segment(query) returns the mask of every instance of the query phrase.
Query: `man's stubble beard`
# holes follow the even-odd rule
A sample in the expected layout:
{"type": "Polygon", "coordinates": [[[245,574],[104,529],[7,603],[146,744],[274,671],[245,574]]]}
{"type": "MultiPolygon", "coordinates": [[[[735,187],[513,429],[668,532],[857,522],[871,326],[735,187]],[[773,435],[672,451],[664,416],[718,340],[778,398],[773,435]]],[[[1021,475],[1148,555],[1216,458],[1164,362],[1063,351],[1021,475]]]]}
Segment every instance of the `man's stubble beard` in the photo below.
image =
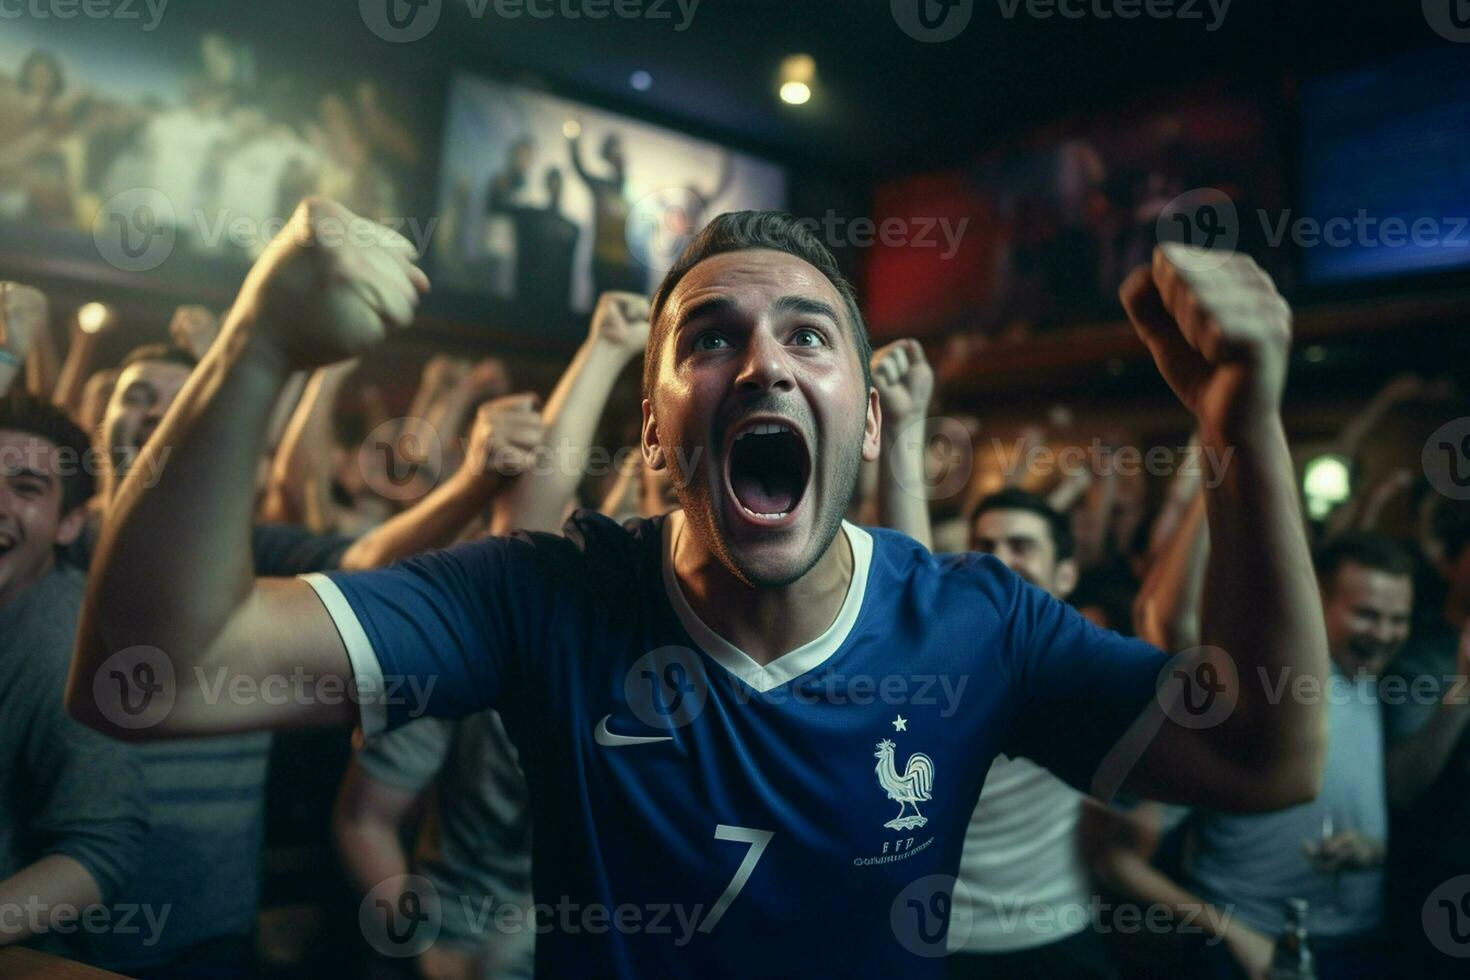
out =
{"type": "MultiPolygon", "coordinates": [[[[720,523],[708,484],[698,477],[701,451],[686,453],[681,446],[665,443],[660,433],[660,443],[665,446],[665,458],[670,469],[673,488],[690,528],[737,579],[752,588],[777,588],[792,584],[806,575],[825,555],[840,529],[857,488],[862,460],[862,440],[860,435],[853,453],[839,456],[838,467],[833,480],[834,492],[828,494],[817,517],[812,539],[820,543],[794,573],[774,579],[762,578],[742,562],[728,543],[720,523]],[[681,468],[681,461],[692,458],[694,462],[687,473],[681,468]]],[[[817,472],[817,460],[813,459],[809,484],[804,493],[810,492],[817,472]]]]}

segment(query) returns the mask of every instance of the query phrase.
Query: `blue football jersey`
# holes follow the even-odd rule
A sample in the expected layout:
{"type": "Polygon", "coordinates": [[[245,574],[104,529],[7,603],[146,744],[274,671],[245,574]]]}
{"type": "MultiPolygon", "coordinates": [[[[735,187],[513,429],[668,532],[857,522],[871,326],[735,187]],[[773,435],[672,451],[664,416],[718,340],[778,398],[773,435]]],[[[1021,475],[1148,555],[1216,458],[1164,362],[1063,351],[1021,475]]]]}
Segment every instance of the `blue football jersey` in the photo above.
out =
{"type": "Polygon", "coordinates": [[[538,976],[618,976],[941,975],[950,900],[965,833],[991,761],[999,753],[1029,757],[1085,791],[1109,750],[1150,703],[1165,656],[1150,645],[1102,630],[985,554],[936,557],[899,532],[844,525],[855,568],[845,603],[825,634],[762,666],[703,624],[682,596],[669,556],[681,513],[620,525],[591,512],[578,512],[559,535],[525,534],[476,541],[370,572],[307,576],[338,625],[364,697],[362,720],[368,735],[424,713],[452,718],[494,706],[517,745],[531,795],[535,916],[530,924],[486,918],[486,928],[536,928],[538,976]]]}

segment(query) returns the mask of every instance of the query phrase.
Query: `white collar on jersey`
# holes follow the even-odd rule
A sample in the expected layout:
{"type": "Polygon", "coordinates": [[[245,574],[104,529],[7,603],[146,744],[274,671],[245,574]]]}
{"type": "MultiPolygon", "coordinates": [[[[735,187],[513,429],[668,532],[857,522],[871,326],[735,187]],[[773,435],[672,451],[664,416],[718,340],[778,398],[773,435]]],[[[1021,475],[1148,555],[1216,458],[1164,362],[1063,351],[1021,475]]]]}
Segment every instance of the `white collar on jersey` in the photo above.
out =
{"type": "Polygon", "coordinates": [[[672,607],[690,637],[718,663],[756,691],[764,693],[820,666],[842,646],[856,622],[861,611],[871,564],[873,541],[869,532],[846,521],[841,523],[853,555],[852,576],[844,602],[834,620],[822,634],[805,644],[763,666],[718,634],[699,618],[685,598],[674,571],[673,548],[677,529],[685,519],[682,510],[674,510],[663,523],[661,566],[665,589],[672,607]]]}

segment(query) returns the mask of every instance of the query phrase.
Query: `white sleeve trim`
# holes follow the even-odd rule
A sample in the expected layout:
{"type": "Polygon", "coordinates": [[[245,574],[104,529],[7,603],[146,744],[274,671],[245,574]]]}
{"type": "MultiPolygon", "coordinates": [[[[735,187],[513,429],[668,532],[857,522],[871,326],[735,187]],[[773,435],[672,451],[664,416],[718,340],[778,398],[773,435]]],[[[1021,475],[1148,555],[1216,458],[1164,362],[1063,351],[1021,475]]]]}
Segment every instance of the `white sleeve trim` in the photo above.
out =
{"type": "Polygon", "coordinates": [[[324,574],[313,573],[299,576],[313,589],[329,614],[344,644],[352,670],[364,737],[372,737],[387,729],[386,706],[383,696],[385,683],[378,657],[358,618],[338,586],[324,574]]]}

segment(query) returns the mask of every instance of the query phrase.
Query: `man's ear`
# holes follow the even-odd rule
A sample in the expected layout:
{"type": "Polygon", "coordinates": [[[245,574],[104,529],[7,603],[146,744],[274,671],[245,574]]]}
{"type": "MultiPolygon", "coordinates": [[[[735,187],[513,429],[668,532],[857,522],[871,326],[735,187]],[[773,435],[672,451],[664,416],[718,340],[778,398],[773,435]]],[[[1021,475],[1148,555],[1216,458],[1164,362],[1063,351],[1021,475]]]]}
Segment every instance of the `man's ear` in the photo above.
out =
{"type": "Polygon", "coordinates": [[[667,465],[659,439],[650,400],[645,398],[642,403],[641,451],[645,466],[651,470],[663,470],[667,465]]]}
{"type": "Polygon", "coordinates": [[[878,460],[880,453],[881,411],[878,392],[875,387],[870,387],[862,452],[862,460],[870,462],[878,460]]]}
{"type": "Polygon", "coordinates": [[[1060,599],[1065,600],[1076,587],[1079,576],[1079,569],[1077,561],[1070,557],[1058,563],[1053,576],[1055,596],[1060,599]]]}
{"type": "Polygon", "coordinates": [[[87,508],[84,502],[64,515],[57,528],[54,544],[61,547],[67,547],[74,543],[86,524],[87,508]]]}

